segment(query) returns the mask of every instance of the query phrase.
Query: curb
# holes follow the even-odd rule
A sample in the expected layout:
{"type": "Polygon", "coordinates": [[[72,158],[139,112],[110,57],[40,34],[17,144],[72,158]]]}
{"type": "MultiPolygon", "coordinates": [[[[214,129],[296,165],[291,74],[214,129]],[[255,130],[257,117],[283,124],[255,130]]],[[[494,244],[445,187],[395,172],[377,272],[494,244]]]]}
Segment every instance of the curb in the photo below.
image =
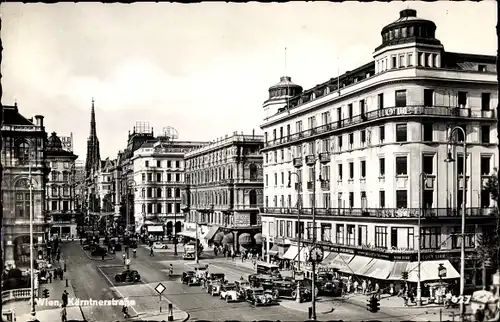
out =
{"type": "MultiPolygon", "coordinates": [[[[308,312],[307,307],[305,310],[296,307],[280,304],[284,302],[278,302],[278,305],[286,309],[290,309],[296,311],[306,313],[308,312]]],[[[326,311],[316,312],[316,314],[329,314],[334,312],[335,310],[335,308],[331,308],[331,309],[326,311]]]]}

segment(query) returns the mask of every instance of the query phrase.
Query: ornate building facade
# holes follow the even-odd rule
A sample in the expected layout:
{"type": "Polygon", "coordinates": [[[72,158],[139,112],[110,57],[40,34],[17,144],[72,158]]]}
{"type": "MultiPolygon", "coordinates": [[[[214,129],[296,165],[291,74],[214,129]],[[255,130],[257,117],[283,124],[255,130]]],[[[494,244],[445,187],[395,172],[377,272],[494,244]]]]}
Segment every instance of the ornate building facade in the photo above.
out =
{"type": "Polygon", "coordinates": [[[269,98],[263,105],[265,116],[261,128],[265,131],[264,164],[265,186],[265,207],[262,215],[263,233],[267,241],[267,254],[295,261],[298,253],[297,236],[310,243],[316,230],[316,240],[331,254],[325,258],[325,265],[351,274],[382,280],[400,280],[402,271],[410,271],[410,281],[415,281],[417,245],[421,244],[423,267],[431,273],[425,280],[437,280],[437,259],[448,267],[448,276],[458,277],[461,243],[466,242],[467,256],[465,279],[469,285],[479,284],[487,278],[481,272],[481,261],[475,256],[478,234],[493,229],[494,213],[492,201],[484,186],[498,161],[496,117],[494,107],[498,102],[495,56],[476,55],[447,52],[435,36],[436,26],[432,21],[418,18],[415,10],[401,10],[399,19],[383,28],[381,45],[376,48],[371,62],[305,91],[288,78],[269,89],[269,98]],[[460,206],[466,202],[466,236],[461,237],[460,206]],[[300,223],[297,214],[297,201],[302,205],[300,223]],[[312,226],[312,212],[316,214],[316,227],[312,226]],[[464,139],[468,148],[465,160],[463,146],[464,139]],[[445,162],[451,154],[455,162],[445,162]],[[419,215],[422,219],[420,230],[418,224],[419,215]],[[463,200],[464,185],[467,198],[463,200]],[[467,170],[463,173],[464,162],[467,170]]]}
{"type": "Polygon", "coordinates": [[[209,243],[222,244],[240,250],[239,246],[254,247],[261,244],[261,224],[259,210],[263,203],[263,191],[262,157],[260,150],[263,146],[263,136],[257,135],[244,135],[235,133],[187,153],[184,159],[186,168],[186,187],[183,194],[183,208],[186,216],[185,235],[194,239],[197,229],[199,238],[209,243]]]}
{"type": "Polygon", "coordinates": [[[184,223],[184,217],[181,208],[181,192],[185,185],[185,163],[183,159],[187,152],[206,144],[205,142],[177,141],[165,136],[161,136],[143,143],[140,148],[135,151],[131,159],[133,166],[134,180],[129,182],[129,191],[134,191],[133,207],[129,207],[129,211],[133,209],[135,229],[137,233],[145,233],[151,235],[170,236],[180,232],[184,223]]]}
{"type": "Polygon", "coordinates": [[[3,173],[1,186],[2,190],[3,217],[2,222],[2,239],[5,265],[14,265],[18,267],[29,267],[30,252],[29,248],[30,240],[30,212],[33,211],[33,242],[39,253],[44,251],[48,235],[48,227],[45,211],[45,187],[47,182],[49,170],[46,166],[45,152],[44,151],[47,138],[43,121],[44,117],[40,115],[34,116],[34,120],[26,118],[20,114],[16,103],[14,106],[3,106],[1,132],[2,141],[1,160],[3,173]]]}
{"type": "Polygon", "coordinates": [[[54,131],[48,139],[46,147],[46,161],[48,166],[51,170],[46,188],[46,205],[47,213],[51,218],[51,225],[50,232],[51,236],[56,235],[60,237],[77,236],[77,217],[82,216],[82,212],[78,211],[76,202],[75,179],[76,170],[75,165],[76,155],[64,149],[60,139],[54,131]]]}

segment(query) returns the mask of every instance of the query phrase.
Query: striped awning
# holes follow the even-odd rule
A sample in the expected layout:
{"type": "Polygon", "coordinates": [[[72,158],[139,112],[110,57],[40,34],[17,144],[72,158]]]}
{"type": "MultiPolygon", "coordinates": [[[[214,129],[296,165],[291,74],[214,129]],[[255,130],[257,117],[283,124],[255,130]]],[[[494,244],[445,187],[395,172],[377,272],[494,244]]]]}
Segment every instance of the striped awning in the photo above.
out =
{"type": "Polygon", "coordinates": [[[394,266],[394,262],[378,259],[374,259],[365,269],[360,271],[359,274],[365,276],[376,279],[382,280],[386,280],[392,271],[394,266]]]}
{"type": "Polygon", "coordinates": [[[273,246],[268,252],[268,253],[270,256],[274,256],[278,254],[279,250],[277,245],[273,245],[273,246]]]}
{"type": "Polygon", "coordinates": [[[349,254],[338,254],[337,256],[330,261],[327,265],[328,268],[332,268],[337,269],[341,271],[345,271],[348,270],[348,265],[354,256],[355,255],[349,254]]]}
{"type": "Polygon", "coordinates": [[[396,262],[395,261],[394,266],[388,278],[390,280],[402,280],[403,277],[402,274],[405,271],[407,271],[407,267],[409,263],[410,262],[396,262]]]}

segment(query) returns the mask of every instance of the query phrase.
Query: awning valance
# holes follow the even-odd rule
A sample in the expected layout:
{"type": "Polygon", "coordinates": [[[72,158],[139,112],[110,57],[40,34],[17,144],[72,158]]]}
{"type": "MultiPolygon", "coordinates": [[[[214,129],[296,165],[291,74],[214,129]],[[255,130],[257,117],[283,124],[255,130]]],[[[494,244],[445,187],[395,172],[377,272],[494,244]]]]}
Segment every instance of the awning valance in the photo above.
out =
{"type": "Polygon", "coordinates": [[[325,266],[333,260],[338,254],[339,253],[333,252],[328,252],[328,254],[327,255],[325,251],[325,255],[324,258],[322,262],[322,265],[325,266]]]}
{"type": "MultiPolygon", "coordinates": [[[[422,261],[420,268],[420,281],[426,281],[439,280],[438,270],[439,264],[443,264],[447,271],[447,276],[442,279],[453,279],[460,278],[460,275],[450,262],[447,260],[434,260],[432,261],[422,261]]],[[[418,262],[412,262],[407,266],[408,276],[408,281],[413,282],[418,282],[418,262]]]]}
{"type": "Polygon", "coordinates": [[[365,269],[361,269],[358,274],[380,280],[386,280],[392,271],[394,266],[394,262],[379,259],[375,259],[367,265],[365,269]]]}
{"type": "Polygon", "coordinates": [[[278,254],[279,250],[279,249],[277,245],[273,245],[273,246],[268,252],[268,253],[270,256],[274,256],[278,254]]]}
{"type": "Polygon", "coordinates": [[[352,259],[355,256],[351,254],[338,254],[337,256],[330,261],[327,265],[328,268],[332,268],[344,271],[347,269],[349,263],[352,259]]]}
{"type": "Polygon", "coordinates": [[[215,225],[214,225],[210,227],[209,231],[205,234],[204,239],[208,241],[211,241],[214,237],[220,228],[219,226],[215,225]]]}
{"type": "Polygon", "coordinates": [[[147,226],[148,233],[149,232],[162,232],[164,231],[163,226],[147,226]]]}
{"type": "MultiPolygon", "coordinates": [[[[301,246],[300,249],[300,262],[308,262],[309,258],[309,249],[306,247],[301,246]]],[[[294,260],[297,261],[299,260],[299,252],[297,252],[297,254],[294,260]]]]}
{"type": "Polygon", "coordinates": [[[298,247],[293,245],[291,245],[288,249],[283,256],[283,259],[294,260],[298,253],[298,247]]]}
{"type": "Polygon", "coordinates": [[[366,266],[370,264],[373,260],[373,258],[362,256],[355,256],[351,261],[347,267],[348,271],[343,271],[346,273],[360,275],[359,271],[364,270],[366,266]]]}
{"type": "Polygon", "coordinates": [[[195,239],[196,237],[196,232],[192,231],[183,231],[176,234],[178,235],[191,238],[195,239]]]}
{"type": "Polygon", "coordinates": [[[405,271],[407,271],[407,267],[409,263],[410,262],[395,262],[394,265],[393,269],[389,275],[388,279],[391,280],[402,280],[402,273],[405,271]]]}

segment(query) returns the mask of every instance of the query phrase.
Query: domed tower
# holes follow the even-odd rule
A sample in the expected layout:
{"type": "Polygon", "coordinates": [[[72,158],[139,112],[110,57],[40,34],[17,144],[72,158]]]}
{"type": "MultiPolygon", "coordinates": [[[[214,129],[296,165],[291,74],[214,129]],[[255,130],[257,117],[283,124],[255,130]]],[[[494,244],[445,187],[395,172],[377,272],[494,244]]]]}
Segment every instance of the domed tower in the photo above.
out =
{"type": "Polygon", "coordinates": [[[51,151],[58,151],[63,150],[62,143],[61,139],[57,136],[56,132],[52,132],[51,136],[48,138],[46,146],[46,150],[51,151]]]}
{"type": "Polygon", "coordinates": [[[280,82],[270,87],[268,91],[269,93],[269,98],[265,101],[263,105],[264,111],[264,116],[266,119],[273,115],[277,113],[280,108],[286,107],[288,100],[293,97],[302,93],[303,89],[302,87],[292,82],[291,77],[287,76],[283,76],[280,78],[280,82]]]}
{"type": "Polygon", "coordinates": [[[375,72],[378,73],[392,69],[416,66],[425,67],[441,67],[441,55],[444,50],[444,48],[439,40],[435,38],[436,24],[431,21],[417,17],[417,11],[412,9],[400,10],[400,18],[382,29],[382,44],[376,48],[373,56],[375,60],[375,72]]]}

